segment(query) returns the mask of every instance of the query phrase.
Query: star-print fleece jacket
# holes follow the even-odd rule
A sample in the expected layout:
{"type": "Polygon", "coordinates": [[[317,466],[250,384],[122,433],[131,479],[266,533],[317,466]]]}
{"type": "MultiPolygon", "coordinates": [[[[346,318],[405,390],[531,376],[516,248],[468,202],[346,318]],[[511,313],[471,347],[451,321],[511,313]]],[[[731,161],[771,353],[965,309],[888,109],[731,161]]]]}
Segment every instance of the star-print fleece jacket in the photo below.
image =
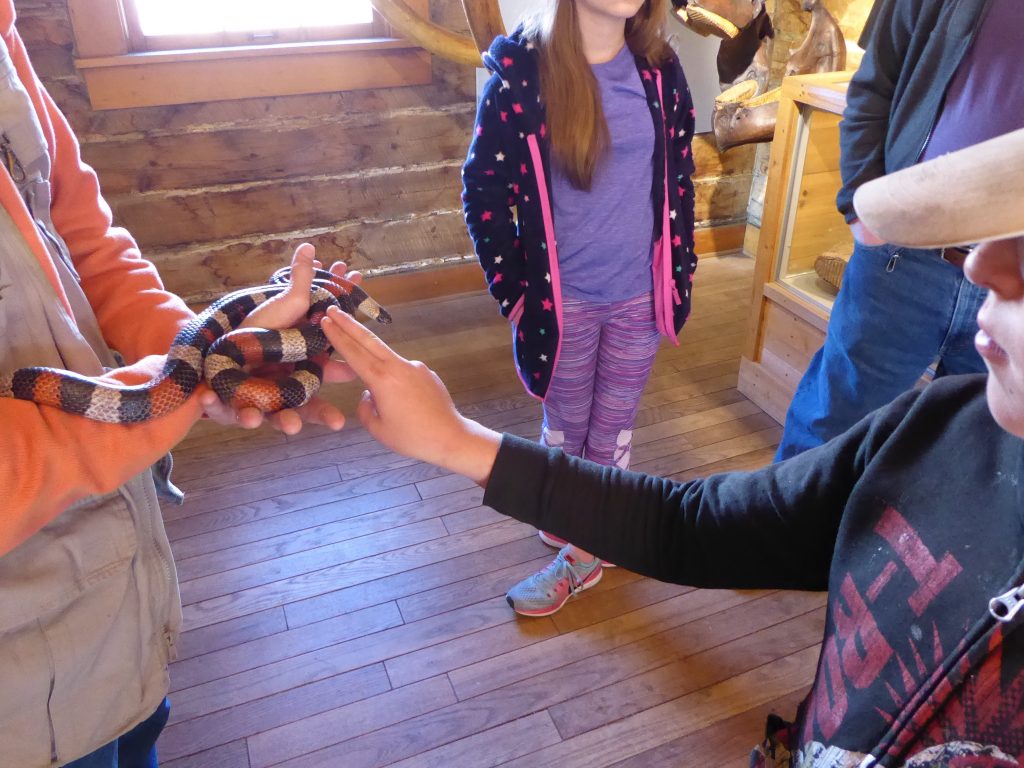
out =
{"type": "MultiPolygon", "coordinates": [[[[543,400],[558,361],[562,323],[562,302],[551,192],[551,155],[544,105],[539,90],[538,48],[519,29],[509,37],[499,36],[482,58],[492,74],[481,97],[473,138],[463,172],[463,204],[467,225],[491,293],[513,325],[513,349],[518,372],[528,392],[543,400]]],[[[674,341],[689,314],[692,278],[697,262],[694,246],[693,160],[690,146],[695,126],[692,101],[680,63],[674,55],[658,69],[637,56],[636,64],[647,95],[655,132],[652,195],[655,216],[653,274],[657,322],[660,332],[674,341]]]]}

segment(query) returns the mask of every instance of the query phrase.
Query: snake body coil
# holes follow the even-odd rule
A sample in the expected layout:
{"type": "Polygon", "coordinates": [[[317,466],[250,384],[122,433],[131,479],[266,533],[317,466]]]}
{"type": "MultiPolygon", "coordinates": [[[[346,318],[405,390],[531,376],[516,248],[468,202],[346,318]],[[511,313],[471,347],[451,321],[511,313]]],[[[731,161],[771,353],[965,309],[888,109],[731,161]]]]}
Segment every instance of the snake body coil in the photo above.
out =
{"type": "Polygon", "coordinates": [[[10,374],[0,374],[0,397],[11,397],[53,407],[100,422],[126,424],[159,418],[184,404],[204,378],[223,401],[237,408],[251,406],[268,413],[302,405],[316,393],[322,383],[323,364],[332,350],[318,323],[332,304],[353,315],[357,310],[381,323],[391,323],[391,316],[360,287],[325,270],[316,270],[305,324],[289,330],[236,329],[256,307],[285,290],[290,277],[289,267],[275,272],[268,285],[236,291],[215,302],[185,326],[175,337],[160,375],[144,385],[127,386],[105,383],[73,372],[44,367],[21,368],[10,374]],[[242,369],[268,363],[294,363],[291,374],[276,381],[253,376],[242,369]]]}

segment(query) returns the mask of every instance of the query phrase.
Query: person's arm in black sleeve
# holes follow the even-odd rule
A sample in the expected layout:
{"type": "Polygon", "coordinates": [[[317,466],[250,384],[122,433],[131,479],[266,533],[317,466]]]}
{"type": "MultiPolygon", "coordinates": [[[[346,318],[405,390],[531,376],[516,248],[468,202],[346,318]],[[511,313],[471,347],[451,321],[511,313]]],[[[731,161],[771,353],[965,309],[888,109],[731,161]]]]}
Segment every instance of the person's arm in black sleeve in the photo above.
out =
{"type": "Polygon", "coordinates": [[[615,563],[662,580],[702,586],[824,589],[845,506],[868,466],[919,397],[917,392],[908,393],[825,445],[757,472],[722,474],[685,484],[592,464],[488,428],[460,414],[439,377],[423,363],[402,358],[367,328],[349,315],[331,309],[321,326],[329,341],[367,387],[356,413],[370,435],[394,451],[467,477],[486,489],[484,503],[501,512],[550,532],[615,563]]]}
{"type": "Polygon", "coordinates": [[[837,208],[849,224],[856,218],[853,206],[853,194],[861,184],[885,174],[885,146],[893,98],[902,69],[915,22],[917,0],[878,0],[860,42],[865,51],[860,66],[849,84],[846,97],[847,102],[840,128],[842,186],[837,195],[837,208]]]}
{"type": "Polygon", "coordinates": [[[561,537],[609,561],[660,580],[705,587],[825,589],[837,532],[848,499],[870,458],[898,424],[917,395],[910,393],[829,443],[787,461],[755,471],[720,474],[684,483],[596,465],[506,434],[486,487],[484,504],[561,537]]]}

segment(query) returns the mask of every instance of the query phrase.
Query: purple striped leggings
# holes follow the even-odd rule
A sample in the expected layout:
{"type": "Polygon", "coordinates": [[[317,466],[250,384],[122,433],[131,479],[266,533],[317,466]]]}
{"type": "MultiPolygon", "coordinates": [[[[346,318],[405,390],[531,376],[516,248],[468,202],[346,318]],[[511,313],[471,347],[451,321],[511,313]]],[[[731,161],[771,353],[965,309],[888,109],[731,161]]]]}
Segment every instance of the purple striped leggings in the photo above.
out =
{"type": "Polygon", "coordinates": [[[563,321],[560,356],[545,399],[541,441],[544,445],[562,448],[567,454],[584,457],[602,465],[629,468],[633,426],[642,393],[653,367],[661,339],[656,325],[653,292],[633,299],[610,303],[601,303],[569,298],[563,299],[562,313],[563,321]]]}

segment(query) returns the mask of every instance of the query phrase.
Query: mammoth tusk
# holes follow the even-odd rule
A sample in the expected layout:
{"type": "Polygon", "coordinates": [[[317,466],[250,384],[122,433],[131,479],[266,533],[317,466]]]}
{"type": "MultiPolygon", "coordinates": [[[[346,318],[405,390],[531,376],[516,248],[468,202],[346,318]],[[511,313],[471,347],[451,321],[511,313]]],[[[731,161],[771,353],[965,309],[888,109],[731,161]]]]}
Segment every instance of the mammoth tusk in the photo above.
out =
{"type": "Polygon", "coordinates": [[[478,48],[482,51],[488,49],[495,38],[506,33],[505,27],[497,0],[462,0],[462,4],[469,23],[472,34],[478,48]]]}
{"type": "Polygon", "coordinates": [[[401,34],[428,51],[460,64],[476,67],[482,66],[480,49],[468,36],[457,34],[423,18],[408,6],[405,0],[371,0],[372,4],[385,19],[401,34]]]}

